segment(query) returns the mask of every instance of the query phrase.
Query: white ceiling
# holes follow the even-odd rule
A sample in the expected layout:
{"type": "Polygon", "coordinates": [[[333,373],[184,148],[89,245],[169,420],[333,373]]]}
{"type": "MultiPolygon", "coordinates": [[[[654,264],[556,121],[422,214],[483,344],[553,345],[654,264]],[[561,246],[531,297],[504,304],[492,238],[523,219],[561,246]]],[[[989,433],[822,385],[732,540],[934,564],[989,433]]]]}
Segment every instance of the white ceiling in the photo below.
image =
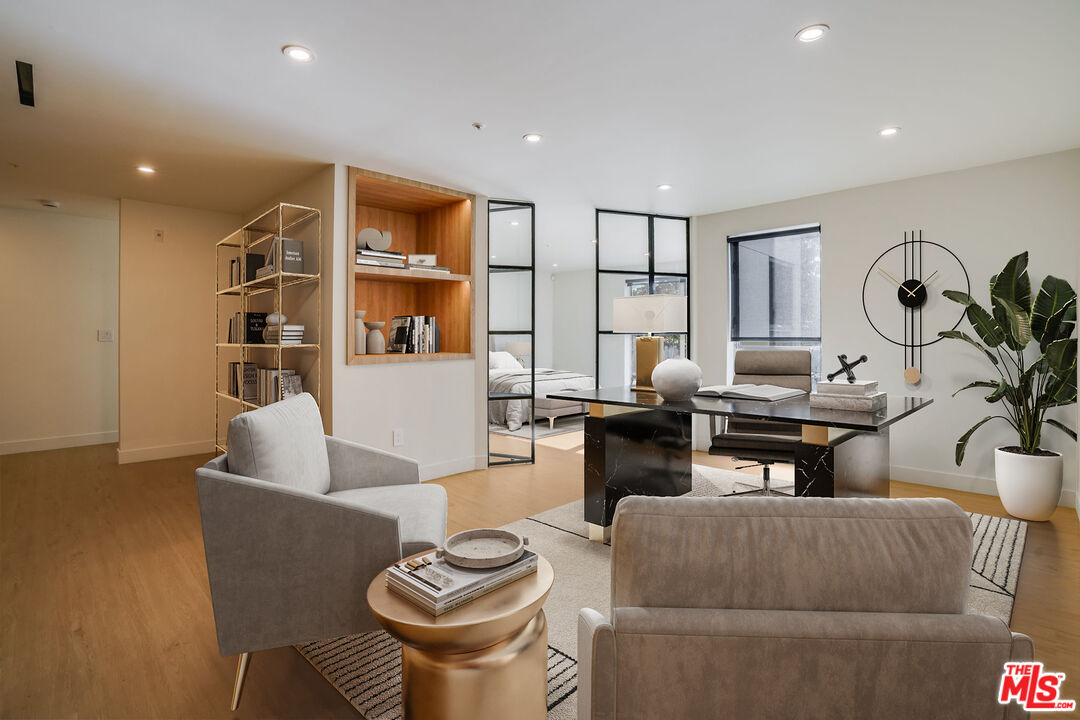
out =
{"type": "Polygon", "coordinates": [[[659,2],[652,0],[378,0],[175,2],[135,0],[0,0],[0,202],[66,194],[144,199],[240,212],[326,162],[344,162],[501,197],[536,201],[540,260],[567,268],[591,264],[594,206],[698,214],[1027,156],[1080,146],[1080,3],[1075,0],[818,0],[659,2]],[[35,63],[37,108],[18,106],[13,60],[35,63]],[[279,53],[285,43],[307,44],[318,56],[310,66],[292,64],[279,53]],[[793,40],[797,29],[820,21],[832,26],[824,40],[809,45],[793,40]],[[893,123],[904,128],[898,137],[885,141],[875,131],[893,123]],[[137,162],[159,167],[154,178],[135,176],[137,162]],[[527,130],[544,134],[536,146],[520,141],[527,130]],[[664,194],[654,188],[661,182],[675,187],[664,194]]]}

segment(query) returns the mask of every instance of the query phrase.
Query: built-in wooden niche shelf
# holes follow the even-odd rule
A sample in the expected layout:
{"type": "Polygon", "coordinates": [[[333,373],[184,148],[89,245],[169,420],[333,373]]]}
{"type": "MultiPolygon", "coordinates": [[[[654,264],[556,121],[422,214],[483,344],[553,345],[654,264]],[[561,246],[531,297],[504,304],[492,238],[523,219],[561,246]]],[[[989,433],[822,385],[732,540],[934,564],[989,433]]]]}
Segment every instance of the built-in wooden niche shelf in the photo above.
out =
{"type": "Polygon", "coordinates": [[[473,357],[472,342],[474,303],[472,284],[474,195],[357,168],[349,168],[351,241],[348,245],[346,263],[353,268],[347,307],[366,311],[364,321],[386,322],[382,332],[387,337],[391,319],[398,315],[433,315],[440,328],[441,352],[436,354],[355,355],[355,312],[349,312],[347,319],[347,362],[353,365],[466,359],[473,357]],[[390,232],[392,237],[390,250],[407,254],[435,254],[438,265],[449,268],[451,273],[419,269],[357,265],[355,261],[355,235],[367,226],[390,232]]]}

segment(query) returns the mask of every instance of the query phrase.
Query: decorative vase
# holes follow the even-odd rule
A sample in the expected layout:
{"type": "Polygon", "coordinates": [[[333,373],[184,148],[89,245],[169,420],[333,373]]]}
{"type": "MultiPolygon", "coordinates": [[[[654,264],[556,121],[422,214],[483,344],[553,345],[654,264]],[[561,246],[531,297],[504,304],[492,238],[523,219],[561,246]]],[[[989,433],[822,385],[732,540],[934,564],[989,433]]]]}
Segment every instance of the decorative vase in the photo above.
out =
{"type": "Polygon", "coordinates": [[[657,365],[652,372],[652,386],[665,401],[688,401],[701,386],[702,378],[701,368],[695,363],[686,359],[667,359],[657,365]]]}
{"type": "Polygon", "coordinates": [[[1009,514],[1022,519],[1033,521],[1047,521],[1058,505],[1063,483],[1063,462],[1061,453],[1044,451],[1047,455],[1029,455],[1008,451],[999,446],[995,451],[995,477],[998,493],[1004,507],[1009,514]]]}
{"type": "Polygon", "coordinates": [[[355,346],[354,350],[356,355],[361,355],[366,354],[367,345],[365,324],[362,320],[367,311],[357,310],[355,313],[355,338],[354,342],[355,346]]]}
{"type": "Polygon", "coordinates": [[[366,342],[366,350],[367,354],[385,354],[386,350],[385,339],[380,329],[385,325],[385,322],[365,322],[364,324],[368,330],[366,342]]]}

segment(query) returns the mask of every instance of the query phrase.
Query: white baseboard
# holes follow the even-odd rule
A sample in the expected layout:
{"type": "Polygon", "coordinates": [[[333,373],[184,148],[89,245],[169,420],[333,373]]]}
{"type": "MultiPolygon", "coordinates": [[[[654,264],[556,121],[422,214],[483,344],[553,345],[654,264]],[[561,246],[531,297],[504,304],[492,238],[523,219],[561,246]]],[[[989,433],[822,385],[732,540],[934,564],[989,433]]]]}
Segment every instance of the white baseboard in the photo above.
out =
{"type": "MultiPolygon", "coordinates": [[[[890,475],[891,479],[899,481],[995,496],[997,495],[996,485],[994,479],[909,467],[892,465],[890,475]]],[[[1065,487],[1062,492],[1059,502],[1059,506],[1070,507],[1076,507],[1077,494],[1074,489],[1065,487]]]]}
{"type": "Polygon", "coordinates": [[[482,459],[472,456],[422,465],[419,467],[421,482],[443,477],[473,470],[483,467],[480,463],[482,459]]]}
{"type": "Polygon", "coordinates": [[[112,443],[118,442],[118,431],[101,432],[41,438],[0,442],[0,455],[58,449],[112,443]]]}
{"type": "Polygon", "coordinates": [[[133,449],[117,449],[118,464],[125,464],[211,453],[215,452],[215,445],[213,440],[202,441],[149,447],[133,449]]]}

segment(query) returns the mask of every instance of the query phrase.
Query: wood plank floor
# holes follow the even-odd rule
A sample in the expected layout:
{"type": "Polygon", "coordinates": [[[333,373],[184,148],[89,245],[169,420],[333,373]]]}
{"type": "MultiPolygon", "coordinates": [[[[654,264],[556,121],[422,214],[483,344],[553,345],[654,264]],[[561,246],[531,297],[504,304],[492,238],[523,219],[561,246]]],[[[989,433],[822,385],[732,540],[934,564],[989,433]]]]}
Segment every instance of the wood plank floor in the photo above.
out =
{"type": "MultiPolygon", "coordinates": [[[[296,651],[285,648],[254,654],[240,712],[227,711],[235,660],[218,656],[193,481],[193,470],[208,458],[200,456],[117,466],[113,444],[0,457],[0,577],[0,717],[12,718],[108,717],[112,718],[357,717],[355,711],[296,651]]],[[[1074,510],[1061,508],[1049,523],[1030,525],[1012,626],[1034,637],[1037,655],[1051,670],[1068,672],[1064,696],[1080,699],[1080,602],[1080,530],[1074,510]]],[[[545,439],[538,447],[538,464],[466,473],[437,481],[449,491],[449,531],[484,525],[496,526],[581,497],[581,435],[577,433],[545,439]]],[[[1004,515],[997,498],[893,482],[893,496],[943,495],[974,512],[1004,515]]],[[[723,466],[723,460],[700,455],[695,461],[723,466]]]]}

